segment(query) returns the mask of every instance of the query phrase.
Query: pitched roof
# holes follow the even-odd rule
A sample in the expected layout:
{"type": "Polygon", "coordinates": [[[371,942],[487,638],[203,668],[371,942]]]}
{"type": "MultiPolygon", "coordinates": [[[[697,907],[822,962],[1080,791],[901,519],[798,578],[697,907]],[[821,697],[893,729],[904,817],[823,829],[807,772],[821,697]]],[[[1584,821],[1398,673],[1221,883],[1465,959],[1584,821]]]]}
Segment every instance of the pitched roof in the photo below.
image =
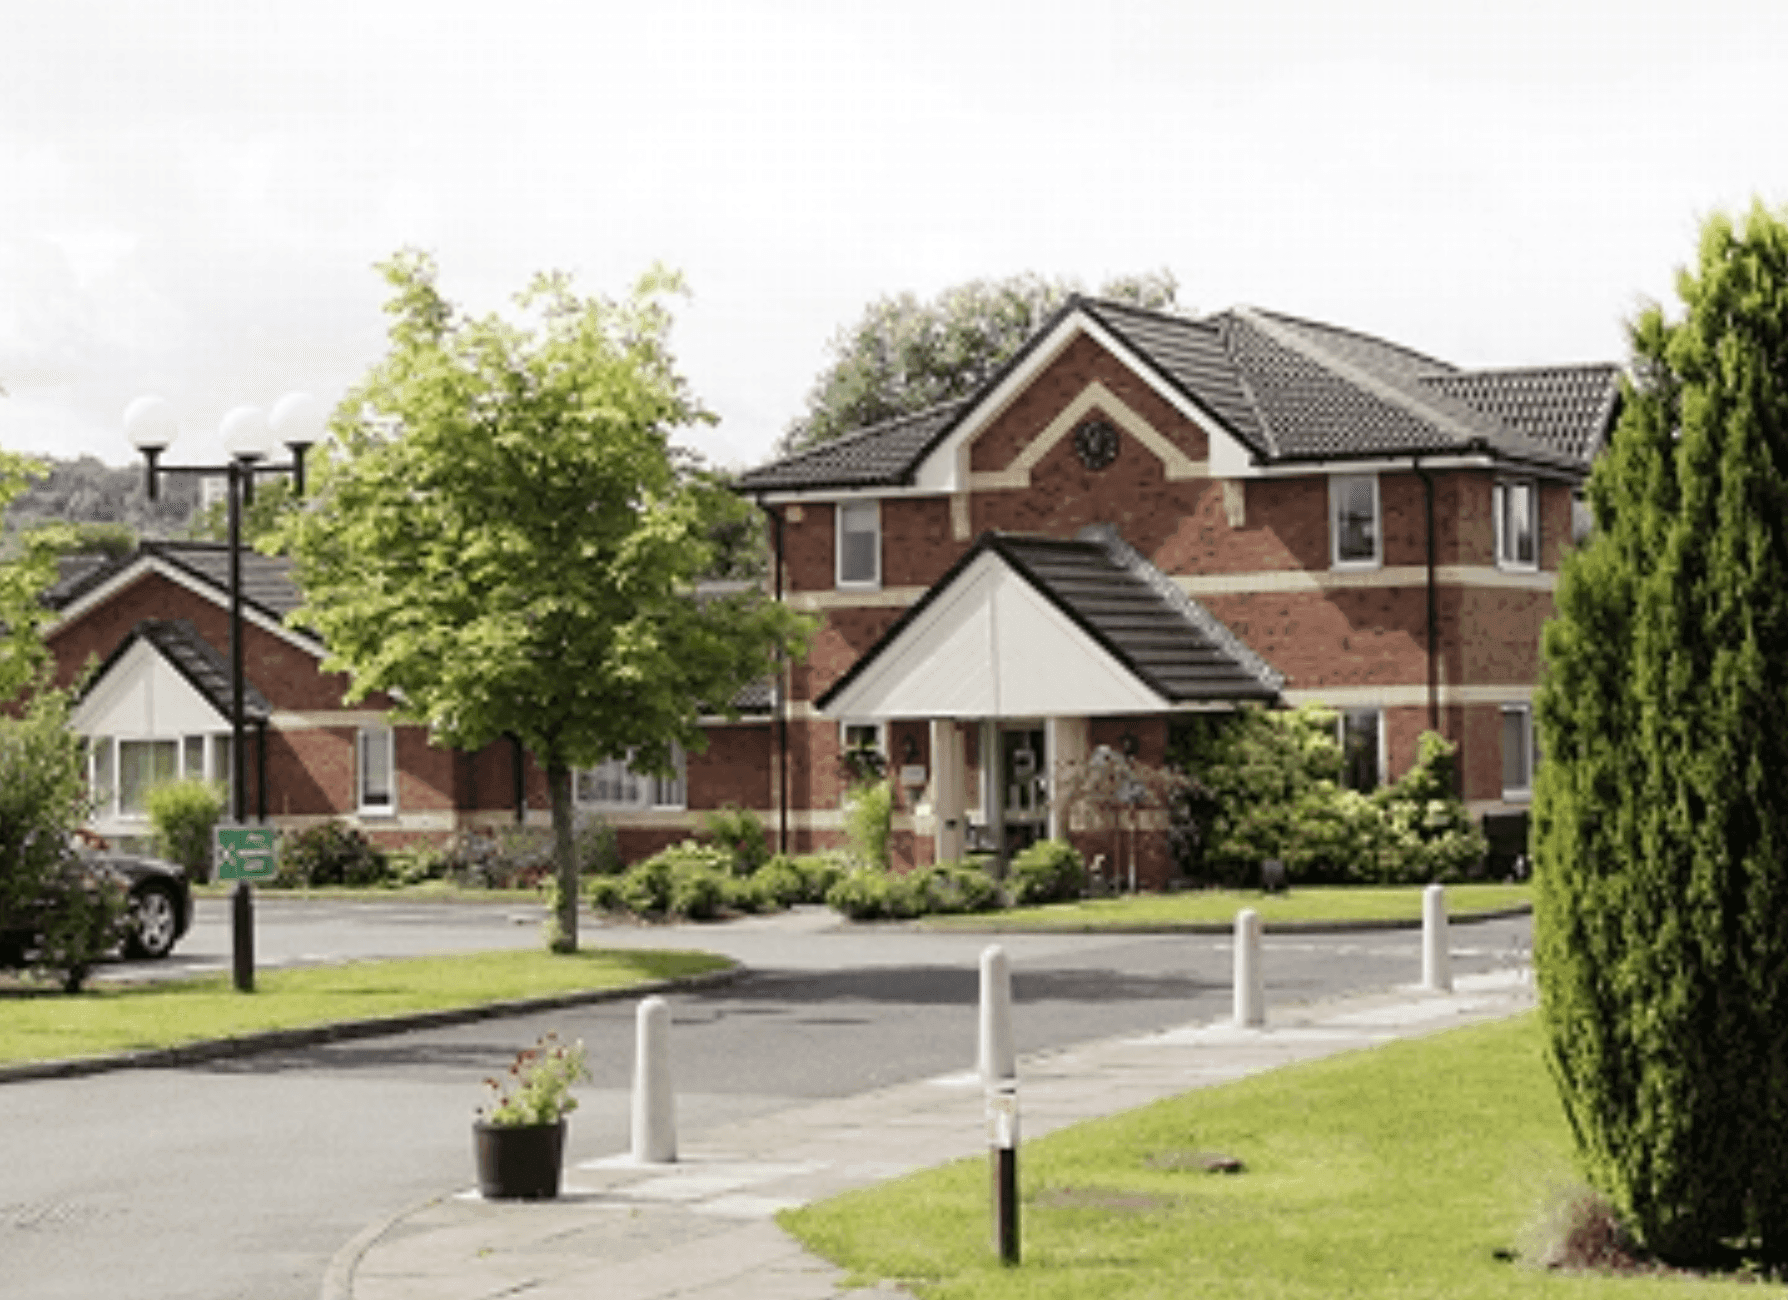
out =
{"type": "Polygon", "coordinates": [[[923,623],[929,611],[978,560],[991,552],[1165,704],[1277,699],[1284,677],[1245,645],[1225,625],[1123,541],[1113,526],[1094,524],[1070,540],[987,532],[815,702],[823,711],[911,629],[923,623]]]}
{"type": "MultiPolygon", "coordinates": [[[[200,635],[193,624],[186,620],[145,620],[139,622],[91,677],[83,694],[92,690],[138,641],[145,642],[164,658],[224,719],[233,714],[232,675],[225,658],[200,635]]],[[[271,717],[271,706],[250,681],[244,681],[244,716],[247,721],[261,724],[271,717]]]]}
{"type": "MultiPolygon", "coordinates": [[[[227,598],[229,586],[229,549],[226,543],[190,541],[142,541],[132,553],[116,559],[64,567],[60,578],[45,594],[45,603],[56,609],[66,608],[90,591],[146,559],[158,559],[207,584],[227,598]]],[[[243,600],[275,620],[301,606],[301,596],[291,575],[292,562],[288,557],[263,555],[245,547],[240,554],[243,600]]]]}
{"type": "Polygon", "coordinates": [[[1108,301],[1075,298],[971,397],[876,426],[747,472],[736,486],[747,493],[898,486],[912,483],[920,463],[1064,318],[1077,312],[1101,326],[1189,403],[1205,412],[1264,464],[1392,456],[1476,454],[1575,476],[1584,474],[1612,423],[1618,400],[1618,367],[1608,364],[1469,371],[1382,339],[1300,318],[1242,307],[1197,320],[1108,301]]]}

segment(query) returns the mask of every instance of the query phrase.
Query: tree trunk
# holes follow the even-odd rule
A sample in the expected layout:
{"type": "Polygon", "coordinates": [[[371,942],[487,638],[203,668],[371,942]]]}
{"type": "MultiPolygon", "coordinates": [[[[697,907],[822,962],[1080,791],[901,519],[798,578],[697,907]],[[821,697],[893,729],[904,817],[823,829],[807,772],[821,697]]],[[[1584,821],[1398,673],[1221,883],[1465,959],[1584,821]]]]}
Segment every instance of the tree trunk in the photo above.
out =
{"type": "Polygon", "coordinates": [[[554,952],[569,953],[577,951],[577,921],[579,897],[579,875],[574,846],[571,771],[562,759],[554,758],[548,760],[547,771],[554,842],[555,875],[557,884],[553,931],[550,946],[554,952]]]}

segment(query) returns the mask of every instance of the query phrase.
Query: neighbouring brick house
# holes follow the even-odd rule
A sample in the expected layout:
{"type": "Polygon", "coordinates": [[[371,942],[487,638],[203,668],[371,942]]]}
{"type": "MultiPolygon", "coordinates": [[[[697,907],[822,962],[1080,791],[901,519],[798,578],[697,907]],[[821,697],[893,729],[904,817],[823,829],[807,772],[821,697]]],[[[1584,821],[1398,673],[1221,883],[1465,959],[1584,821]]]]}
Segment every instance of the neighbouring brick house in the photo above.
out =
{"type": "MultiPolygon", "coordinates": [[[[840,755],[848,748],[878,749],[898,784],[895,856],[911,864],[1063,833],[1100,852],[1050,799],[1053,774],[1105,746],[1159,763],[1174,719],[1191,711],[1319,701],[1338,710],[1352,780],[1363,786],[1400,775],[1429,727],[1459,743],[1464,797],[1476,816],[1524,810],[1535,761],[1531,702],[1561,554],[1572,543],[1576,495],[1617,413],[1618,371],[1612,364],[1467,371],[1364,334],[1248,308],[1192,319],[1077,298],[974,395],[751,470],[738,483],[769,520],[777,597],[821,620],[807,658],[739,700],[741,720],[707,725],[708,746],[669,780],[638,776],[618,760],[577,775],[579,803],[614,823],[629,861],[695,831],[703,811],[734,803],[762,814],[776,843],[796,851],[842,842],[840,755]]],[[[245,675],[253,724],[249,806],[287,830],[339,816],[389,844],[548,817],[544,776],[508,742],[471,754],[430,746],[423,728],[392,724],[383,697],[344,707],[345,677],[321,672],[322,643],[282,619],[300,603],[285,560],[246,555],[245,675]]],[[[215,543],[146,543],[131,556],[67,575],[51,595],[59,616],[47,635],[65,683],[98,663],[74,718],[89,744],[98,832],[117,839],[145,833],[142,792],[163,776],[228,772],[227,553],[215,543]]],[[[1159,820],[1141,836],[1141,879],[1160,884],[1171,870],[1159,820]]]]}
{"type": "MultiPolygon", "coordinates": [[[[503,741],[472,754],[431,745],[424,727],[392,723],[389,698],[375,694],[352,706],[343,705],[347,677],[320,669],[325,647],[316,637],[283,621],[301,603],[287,560],[243,553],[245,715],[248,721],[248,809],[288,831],[340,817],[388,846],[420,839],[439,841],[456,831],[549,821],[545,776],[516,746],[503,741]]],[[[46,636],[65,686],[91,668],[72,722],[88,740],[89,775],[96,802],[90,828],[125,844],[147,835],[145,792],[156,781],[188,775],[227,783],[231,767],[227,547],[211,542],[148,542],[127,558],[71,568],[48,596],[58,613],[46,636]]],[[[577,774],[573,785],[580,807],[600,814],[621,829],[623,852],[636,856],[689,834],[702,810],[728,801],[767,807],[771,789],[761,760],[769,748],[768,688],[740,698],[741,721],[711,725],[707,752],[687,757],[675,780],[636,775],[618,760],[577,774]]]]}
{"type": "MultiPolygon", "coordinates": [[[[1105,744],[1160,762],[1175,714],[1242,702],[1323,703],[1339,710],[1351,780],[1364,786],[1400,775],[1430,727],[1459,743],[1464,800],[1477,816],[1525,809],[1535,761],[1532,697],[1561,554],[1573,541],[1576,495],[1617,413],[1618,371],[1612,364],[1467,371],[1361,333],[1247,308],[1195,320],[1082,298],[1068,305],[970,398],[872,428],[749,472],[739,484],[770,516],[780,598],[822,620],[808,657],[789,669],[768,754],[775,830],[794,849],[836,842],[841,834],[839,755],[849,746],[877,747],[900,784],[896,855],[912,863],[1074,830],[1049,802],[1050,773],[1105,744]]],[[[1143,855],[1143,878],[1160,883],[1170,867],[1158,824],[1143,855]]]]}

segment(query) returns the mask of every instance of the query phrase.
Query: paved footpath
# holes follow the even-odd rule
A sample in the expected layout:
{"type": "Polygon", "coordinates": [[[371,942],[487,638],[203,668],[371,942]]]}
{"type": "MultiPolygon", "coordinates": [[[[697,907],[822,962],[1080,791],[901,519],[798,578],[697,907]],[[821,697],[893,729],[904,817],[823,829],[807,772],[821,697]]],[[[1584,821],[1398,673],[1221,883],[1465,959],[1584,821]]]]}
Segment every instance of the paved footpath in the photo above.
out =
{"type": "MultiPolygon", "coordinates": [[[[843,1289],[843,1271],[806,1251],[773,1223],[775,1212],[970,1155],[985,1154],[986,1129],[980,1080],[969,1071],[796,1108],[680,1138],[676,1163],[640,1165],[621,1155],[568,1167],[559,1201],[487,1203],[473,1190],[454,1191],[370,1227],[338,1253],[324,1280],[323,1300],[553,1300],[600,1295],[607,1300],[865,1300],[905,1291],[843,1289]]],[[[1019,1066],[1023,1137],[1028,1138],[1198,1088],[1290,1064],[1516,1013],[1534,1005],[1531,975],[1523,968],[1458,978],[1451,995],[1410,989],[1269,1010],[1265,1028],[1239,1029],[1225,1021],[1106,1040],[1021,1058],[1019,1066]]]]}

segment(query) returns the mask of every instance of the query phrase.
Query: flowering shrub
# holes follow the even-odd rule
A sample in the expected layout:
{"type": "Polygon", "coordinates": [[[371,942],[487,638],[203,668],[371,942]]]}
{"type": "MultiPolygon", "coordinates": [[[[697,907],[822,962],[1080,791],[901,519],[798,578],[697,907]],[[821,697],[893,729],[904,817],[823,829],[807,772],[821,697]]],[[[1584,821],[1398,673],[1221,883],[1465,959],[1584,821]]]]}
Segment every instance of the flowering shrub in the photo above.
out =
{"type": "Polygon", "coordinates": [[[504,1076],[483,1081],[491,1096],[478,1114],[485,1123],[503,1127],[554,1124],[578,1107],[577,1100],[569,1094],[573,1083],[590,1078],[583,1041],[566,1044],[550,1031],[532,1048],[520,1051],[504,1076]]]}

